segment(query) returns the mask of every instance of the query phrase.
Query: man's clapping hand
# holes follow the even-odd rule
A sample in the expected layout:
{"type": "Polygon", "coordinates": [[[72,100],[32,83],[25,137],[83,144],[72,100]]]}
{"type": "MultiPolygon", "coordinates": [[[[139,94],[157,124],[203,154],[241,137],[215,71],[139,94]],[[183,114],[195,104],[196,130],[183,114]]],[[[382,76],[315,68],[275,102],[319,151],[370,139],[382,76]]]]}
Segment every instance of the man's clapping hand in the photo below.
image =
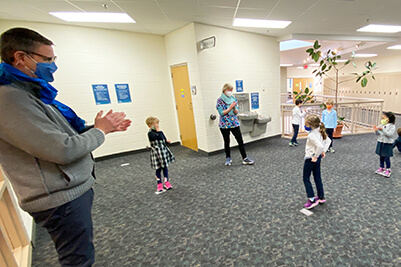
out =
{"type": "Polygon", "coordinates": [[[99,129],[101,130],[106,134],[113,132],[120,131],[125,131],[130,126],[131,122],[131,120],[127,119],[125,119],[126,115],[124,112],[114,112],[111,110],[103,117],[102,118],[103,112],[103,111],[98,112],[95,119],[95,123],[94,127],[99,129]]]}

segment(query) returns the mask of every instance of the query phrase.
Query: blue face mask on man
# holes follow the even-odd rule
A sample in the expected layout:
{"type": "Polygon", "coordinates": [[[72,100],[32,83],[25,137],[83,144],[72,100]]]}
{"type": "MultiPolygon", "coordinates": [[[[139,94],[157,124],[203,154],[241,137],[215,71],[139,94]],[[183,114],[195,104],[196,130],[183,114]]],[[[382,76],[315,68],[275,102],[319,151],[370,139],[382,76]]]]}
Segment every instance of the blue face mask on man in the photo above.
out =
{"type": "Polygon", "coordinates": [[[36,63],[36,70],[34,71],[28,68],[29,70],[39,78],[44,80],[48,82],[53,82],[54,80],[53,74],[58,68],[53,60],[53,62],[46,63],[48,62],[43,62],[39,63],[33,59],[33,58],[28,55],[28,56],[32,61],[36,63]]]}
{"type": "Polygon", "coordinates": [[[55,63],[56,62],[52,62],[50,63],[37,63],[36,66],[35,75],[39,78],[44,80],[48,82],[53,82],[54,80],[53,74],[58,68],[55,63]]]}

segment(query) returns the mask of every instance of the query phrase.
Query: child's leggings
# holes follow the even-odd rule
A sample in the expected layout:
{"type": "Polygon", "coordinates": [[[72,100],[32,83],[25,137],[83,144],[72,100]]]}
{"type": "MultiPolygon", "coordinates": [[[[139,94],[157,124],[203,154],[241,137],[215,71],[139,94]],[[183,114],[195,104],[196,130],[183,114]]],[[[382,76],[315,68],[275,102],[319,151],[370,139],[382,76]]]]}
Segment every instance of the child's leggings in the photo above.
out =
{"type": "Polygon", "coordinates": [[[380,167],[383,168],[384,168],[386,162],[387,169],[390,169],[391,167],[390,157],[384,157],[380,156],[380,167]]]}
{"type": "Polygon", "coordinates": [[[304,164],[303,175],[303,180],[308,198],[311,198],[315,196],[314,193],[312,185],[310,181],[310,177],[313,172],[313,175],[317,191],[317,193],[319,198],[324,198],[324,194],[323,185],[321,177],[321,170],[320,166],[321,162],[321,156],[319,156],[317,161],[312,163],[311,158],[305,160],[304,164]]]}
{"type": "Polygon", "coordinates": [[[163,171],[163,175],[167,180],[168,182],[168,168],[166,167],[162,168],[160,168],[156,170],[157,183],[160,184],[158,183],[162,183],[161,174],[162,170],[163,171]]]}

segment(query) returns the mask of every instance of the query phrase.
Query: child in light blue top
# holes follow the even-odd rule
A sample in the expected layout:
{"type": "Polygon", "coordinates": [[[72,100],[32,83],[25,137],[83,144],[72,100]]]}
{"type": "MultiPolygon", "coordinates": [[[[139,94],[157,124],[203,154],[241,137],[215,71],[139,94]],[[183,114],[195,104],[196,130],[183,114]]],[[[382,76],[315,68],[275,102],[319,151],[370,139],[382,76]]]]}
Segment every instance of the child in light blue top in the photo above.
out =
{"type": "Polygon", "coordinates": [[[326,132],[328,136],[332,141],[331,142],[328,150],[326,151],[329,152],[334,153],[335,151],[332,146],[333,146],[333,134],[334,130],[337,126],[337,113],[333,108],[333,104],[334,104],[333,100],[329,99],[326,103],[327,108],[323,111],[322,116],[322,121],[324,124],[326,128],[326,132]]]}

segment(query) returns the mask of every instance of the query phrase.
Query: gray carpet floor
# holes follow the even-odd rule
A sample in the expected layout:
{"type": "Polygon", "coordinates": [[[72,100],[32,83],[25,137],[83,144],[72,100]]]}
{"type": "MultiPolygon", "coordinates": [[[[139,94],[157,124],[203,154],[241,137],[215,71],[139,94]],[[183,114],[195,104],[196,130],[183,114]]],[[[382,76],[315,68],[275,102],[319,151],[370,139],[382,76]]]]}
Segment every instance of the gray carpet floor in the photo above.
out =
{"type": "MultiPolygon", "coordinates": [[[[300,147],[288,147],[289,140],[276,137],[245,145],[248,152],[257,162],[252,166],[242,166],[238,149],[232,149],[233,165],[229,167],[224,166],[225,157],[223,152],[212,156],[205,156],[180,146],[170,147],[176,157],[176,162],[169,166],[170,179],[174,189],[160,195],[155,195],[156,186],[154,171],[150,167],[149,154],[145,152],[101,161],[97,165],[97,180],[93,213],[96,254],[96,266],[312,266],[401,266],[401,153],[395,150],[392,159],[392,177],[388,179],[374,173],[379,164],[379,157],[375,155],[376,137],[373,133],[343,137],[334,141],[336,153],[328,155],[322,162],[322,175],[327,202],[312,209],[314,215],[306,216],[300,212],[306,200],[306,195],[302,175],[305,140],[300,140],[300,147]],[[128,166],[120,165],[129,162],[128,166]]],[[[49,236],[43,228],[38,227],[36,231],[36,245],[33,251],[33,266],[58,266],[56,253],[49,236]]]]}

